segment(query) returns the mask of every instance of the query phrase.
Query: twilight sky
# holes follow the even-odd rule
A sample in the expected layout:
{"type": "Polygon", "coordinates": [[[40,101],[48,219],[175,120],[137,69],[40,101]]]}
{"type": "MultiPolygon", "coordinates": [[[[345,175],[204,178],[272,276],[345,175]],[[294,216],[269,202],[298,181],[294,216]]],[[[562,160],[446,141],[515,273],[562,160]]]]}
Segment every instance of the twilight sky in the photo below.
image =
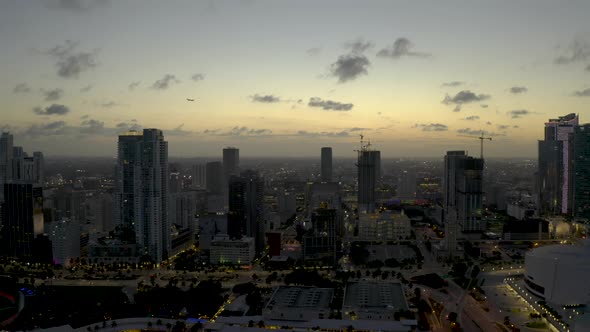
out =
{"type": "Polygon", "coordinates": [[[14,133],[16,144],[51,155],[116,155],[117,134],[132,128],[163,128],[171,156],[218,156],[225,145],[240,147],[242,156],[319,156],[321,146],[333,146],[335,156],[352,157],[362,132],[385,157],[442,156],[446,150],[461,149],[479,155],[479,141],[459,135],[477,135],[482,129],[494,139],[485,145],[487,157],[536,157],[544,120],[574,112],[580,114],[581,123],[590,122],[590,1],[531,0],[527,1],[354,1],[334,0],[312,1],[244,0],[240,1],[82,0],[6,0],[0,3],[0,129],[14,133]]]}

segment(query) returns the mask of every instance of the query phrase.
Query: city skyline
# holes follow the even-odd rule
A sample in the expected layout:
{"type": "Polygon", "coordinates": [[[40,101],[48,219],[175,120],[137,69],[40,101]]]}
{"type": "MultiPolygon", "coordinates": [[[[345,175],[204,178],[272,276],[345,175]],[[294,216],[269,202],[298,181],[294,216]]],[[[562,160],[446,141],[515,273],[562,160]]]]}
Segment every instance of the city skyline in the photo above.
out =
{"type": "Polygon", "coordinates": [[[588,116],[590,61],[590,26],[585,17],[590,4],[574,0],[566,6],[550,1],[525,1],[517,3],[467,4],[451,1],[442,6],[434,2],[412,3],[371,2],[360,7],[356,2],[297,2],[243,1],[236,3],[217,1],[160,3],[127,1],[5,1],[0,6],[0,43],[12,45],[3,51],[0,68],[5,75],[0,80],[1,130],[12,132],[26,150],[42,150],[47,155],[114,156],[117,136],[128,129],[159,128],[169,140],[171,157],[214,156],[225,146],[237,146],[245,157],[294,155],[316,156],[322,146],[331,146],[335,157],[353,157],[362,132],[385,157],[440,157],[448,150],[467,150],[476,156],[480,142],[459,135],[477,135],[483,130],[494,139],[485,146],[487,157],[536,157],[538,140],[543,138],[541,123],[560,114],[577,113],[583,122],[588,116]]]}

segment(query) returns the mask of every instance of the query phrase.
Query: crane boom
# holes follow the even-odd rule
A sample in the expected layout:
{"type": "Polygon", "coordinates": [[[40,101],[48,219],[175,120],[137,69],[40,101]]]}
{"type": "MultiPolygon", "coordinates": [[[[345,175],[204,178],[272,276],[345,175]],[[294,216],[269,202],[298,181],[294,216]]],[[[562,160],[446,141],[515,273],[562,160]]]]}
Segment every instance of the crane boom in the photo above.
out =
{"type": "Polygon", "coordinates": [[[483,154],[484,148],[484,140],[488,140],[491,141],[492,139],[492,137],[488,137],[484,136],[486,132],[482,131],[480,136],[461,135],[458,136],[463,137],[475,138],[480,140],[480,157],[483,161],[483,157],[484,153],[483,154]]]}

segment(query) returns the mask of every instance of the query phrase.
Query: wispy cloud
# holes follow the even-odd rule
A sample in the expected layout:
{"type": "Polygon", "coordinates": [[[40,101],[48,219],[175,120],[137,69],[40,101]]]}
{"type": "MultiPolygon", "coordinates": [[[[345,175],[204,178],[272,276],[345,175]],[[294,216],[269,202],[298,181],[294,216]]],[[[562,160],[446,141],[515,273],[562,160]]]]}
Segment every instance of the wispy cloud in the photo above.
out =
{"type": "Polygon", "coordinates": [[[180,82],[176,77],[175,75],[171,74],[165,74],[162,78],[157,80],[152,84],[152,88],[158,90],[164,90],[168,89],[172,85],[180,82]]]}
{"type": "Polygon", "coordinates": [[[56,60],[55,67],[56,65],[58,76],[65,78],[78,78],[80,74],[97,66],[96,55],[97,51],[87,52],[88,51],[81,52],[77,50],[79,43],[67,39],[63,45],[58,45],[51,49],[47,53],[56,60]]]}
{"type": "Polygon", "coordinates": [[[590,95],[590,88],[588,88],[583,90],[577,91],[576,90],[573,94],[573,96],[580,97],[589,97],[590,95]]]}
{"type": "Polygon", "coordinates": [[[201,81],[205,79],[205,75],[201,73],[196,73],[191,76],[191,79],[196,82],[201,81]]]}
{"type": "Polygon", "coordinates": [[[460,86],[465,84],[465,82],[461,81],[451,81],[449,82],[445,82],[440,85],[443,87],[455,87],[460,86]]]}
{"type": "Polygon", "coordinates": [[[44,124],[39,124],[41,125],[36,124],[32,125],[24,131],[24,135],[29,136],[35,137],[39,137],[55,135],[61,135],[65,133],[66,123],[63,121],[57,121],[44,124]]]}
{"type": "Polygon", "coordinates": [[[128,85],[128,89],[132,91],[136,89],[140,84],[142,82],[138,81],[135,81],[137,82],[133,82],[128,85]]]}
{"type": "Polygon", "coordinates": [[[479,130],[468,128],[461,128],[463,129],[458,129],[456,132],[460,134],[472,136],[479,136],[483,134],[485,136],[505,136],[505,134],[493,132],[479,130]]]}
{"type": "Polygon", "coordinates": [[[350,111],[355,106],[351,103],[343,103],[330,100],[323,100],[317,97],[311,97],[308,103],[308,107],[321,108],[324,110],[343,111],[350,111]]]}
{"type": "Polygon", "coordinates": [[[55,101],[61,99],[64,93],[64,90],[59,88],[54,88],[56,89],[46,90],[42,90],[42,92],[44,96],[44,100],[47,101],[55,101]]]}
{"type": "Polygon", "coordinates": [[[512,119],[520,118],[527,115],[531,114],[533,113],[525,109],[521,109],[519,110],[512,110],[507,112],[507,113],[512,119]]]}
{"type": "Polygon", "coordinates": [[[519,94],[526,93],[528,90],[529,89],[523,86],[514,86],[509,89],[510,93],[515,94],[519,94]]]}
{"type": "Polygon", "coordinates": [[[102,121],[97,120],[93,119],[88,119],[81,122],[81,125],[79,129],[80,133],[85,134],[101,134],[104,130],[105,129],[104,122],[102,121]]]}
{"type": "Polygon", "coordinates": [[[447,94],[441,103],[448,105],[455,104],[456,106],[454,110],[455,112],[460,111],[460,106],[464,104],[470,103],[477,102],[489,99],[492,96],[485,94],[477,94],[469,90],[464,90],[459,92],[454,96],[452,97],[447,94]]]}
{"type": "Polygon", "coordinates": [[[417,128],[421,128],[422,131],[427,131],[432,132],[430,131],[437,132],[448,131],[448,126],[440,123],[430,123],[428,124],[422,123],[420,124],[416,124],[412,127],[417,128]]]}
{"type": "Polygon", "coordinates": [[[590,59],[590,43],[580,40],[574,40],[566,49],[565,47],[564,54],[560,55],[554,59],[554,63],[562,65],[567,64],[581,62],[590,59]]]}
{"type": "Polygon", "coordinates": [[[337,78],[339,83],[343,83],[354,80],[361,76],[369,74],[367,69],[370,65],[370,61],[364,55],[356,54],[348,54],[346,55],[341,55],[330,67],[330,75],[337,78]]]}
{"type": "Polygon", "coordinates": [[[311,48],[305,51],[308,56],[316,56],[320,54],[321,52],[321,48],[317,47],[313,47],[315,48],[311,48]]]}
{"type": "Polygon", "coordinates": [[[360,38],[354,41],[345,43],[344,46],[345,48],[350,50],[352,53],[359,54],[363,53],[369,49],[370,49],[375,46],[374,45],[373,43],[369,41],[365,41],[364,39],[360,38]]]}
{"type": "Polygon", "coordinates": [[[17,84],[13,89],[13,93],[27,93],[31,92],[31,88],[25,83],[19,83],[21,84],[17,84]]]}
{"type": "Polygon", "coordinates": [[[70,112],[70,110],[67,106],[58,104],[52,104],[51,106],[43,108],[39,107],[35,107],[33,110],[35,114],[42,115],[64,115],[70,112]]]}
{"type": "Polygon", "coordinates": [[[476,115],[472,115],[474,116],[468,116],[463,119],[463,120],[470,121],[475,121],[480,119],[480,117],[476,115]]]}
{"type": "Polygon", "coordinates": [[[424,52],[417,52],[411,51],[414,45],[409,39],[405,38],[397,38],[391,47],[384,48],[380,50],[377,54],[377,56],[382,57],[386,57],[394,59],[398,59],[404,57],[428,57],[432,55],[424,52]]]}
{"type": "Polygon", "coordinates": [[[280,97],[272,95],[262,95],[256,94],[251,96],[250,97],[252,101],[252,102],[265,103],[277,103],[281,101],[280,97]]]}

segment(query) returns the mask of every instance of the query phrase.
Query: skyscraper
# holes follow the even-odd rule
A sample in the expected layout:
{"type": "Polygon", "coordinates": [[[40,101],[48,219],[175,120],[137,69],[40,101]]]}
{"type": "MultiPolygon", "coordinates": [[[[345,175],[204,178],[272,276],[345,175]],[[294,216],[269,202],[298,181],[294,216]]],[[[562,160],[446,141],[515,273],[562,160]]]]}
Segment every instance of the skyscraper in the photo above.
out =
{"type": "Polygon", "coordinates": [[[324,182],[332,182],[332,148],[330,147],[322,147],[321,150],[321,181],[324,182]]]}
{"type": "Polygon", "coordinates": [[[32,258],[33,254],[33,242],[36,236],[42,234],[44,229],[43,220],[43,197],[42,188],[30,183],[6,183],[3,187],[5,201],[2,208],[3,222],[0,232],[1,236],[0,246],[3,256],[13,257],[32,258]]]}
{"type": "Polygon", "coordinates": [[[191,183],[193,189],[205,189],[206,187],[206,166],[203,164],[192,165],[191,183]]]}
{"type": "Polygon", "coordinates": [[[3,186],[11,176],[11,171],[13,151],[13,136],[7,132],[3,132],[0,137],[0,204],[3,200],[3,194],[4,196],[3,186]]]}
{"type": "Polygon", "coordinates": [[[380,151],[373,150],[369,150],[368,147],[363,147],[358,153],[357,167],[358,175],[358,208],[359,212],[365,212],[370,213],[374,212],[376,202],[375,191],[378,180],[380,176],[380,169],[381,165],[380,156],[380,151]]]}
{"type": "Polygon", "coordinates": [[[573,136],[573,147],[572,152],[573,166],[572,170],[573,178],[573,187],[572,212],[575,220],[586,221],[590,221],[590,124],[576,126],[573,136]]]}
{"type": "Polygon", "coordinates": [[[243,235],[255,238],[256,251],[260,252],[264,250],[264,234],[265,228],[263,211],[264,181],[255,170],[247,170],[242,172],[239,176],[231,176],[229,183],[229,202],[228,225],[228,234],[234,238],[238,238],[243,235]]]}
{"type": "Polygon", "coordinates": [[[223,169],[225,181],[228,181],[231,175],[237,175],[239,171],[239,149],[234,147],[227,147],[223,149],[223,169]]]}
{"type": "Polygon", "coordinates": [[[443,205],[445,216],[445,224],[448,249],[451,253],[455,250],[456,244],[456,238],[459,231],[474,231],[483,230],[485,225],[481,222],[481,215],[483,191],[482,192],[483,172],[483,159],[467,156],[464,151],[448,151],[444,161],[443,194],[443,205]]]}
{"type": "Polygon", "coordinates": [[[115,214],[117,220],[126,231],[126,240],[130,240],[129,233],[133,230],[135,242],[138,246],[141,253],[149,255],[152,260],[159,262],[167,258],[170,248],[170,227],[167,216],[168,194],[168,147],[161,130],[155,129],[144,129],[142,134],[136,131],[130,131],[119,136],[117,171],[116,205],[115,214]]]}
{"type": "Polygon", "coordinates": [[[213,162],[208,162],[206,165],[206,188],[208,193],[213,194],[222,194],[224,190],[223,170],[222,163],[218,161],[213,162]]]}
{"type": "Polygon", "coordinates": [[[539,210],[543,213],[559,214],[571,213],[572,177],[570,171],[572,160],[570,156],[571,145],[570,140],[571,135],[574,131],[574,127],[578,125],[579,121],[577,114],[572,113],[567,115],[552,119],[545,123],[544,140],[539,141],[538,148],[539,155],[538,170],[539,210]]]}

